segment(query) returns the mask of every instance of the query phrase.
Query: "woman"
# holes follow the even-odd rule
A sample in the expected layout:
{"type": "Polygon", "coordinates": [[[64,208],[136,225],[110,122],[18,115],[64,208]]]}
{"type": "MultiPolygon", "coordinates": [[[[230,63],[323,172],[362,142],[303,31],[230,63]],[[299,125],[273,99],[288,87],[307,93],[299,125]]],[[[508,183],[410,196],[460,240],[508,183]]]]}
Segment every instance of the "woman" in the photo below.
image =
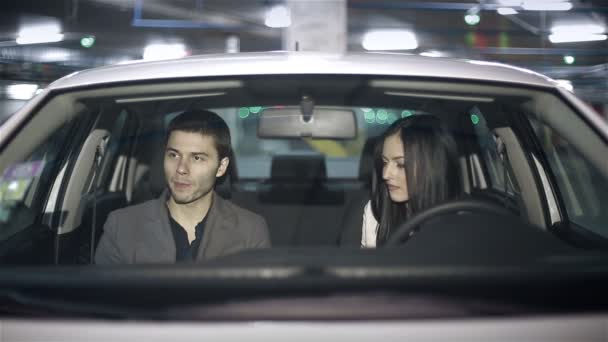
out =
{"type": "Polygon", "coordinates": [[[444,130],[439,119],[431,114],[407,117],[394,122],[382,136],[374,151],[374,166],[372,174],[371,200],[365,205],[361,235],[361,246],[370,248],[383,245],[389,238],[391,231],[415,214],[456,196],[460,190],[455,143],[451,136],[444,130]]]}

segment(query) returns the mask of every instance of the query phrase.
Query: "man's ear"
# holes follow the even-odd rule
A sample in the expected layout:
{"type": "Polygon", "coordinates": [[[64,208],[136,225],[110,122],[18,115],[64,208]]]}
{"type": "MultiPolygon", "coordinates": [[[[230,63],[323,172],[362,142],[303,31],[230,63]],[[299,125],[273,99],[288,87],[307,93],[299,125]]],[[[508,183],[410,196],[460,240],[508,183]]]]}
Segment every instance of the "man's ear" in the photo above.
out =
{"type": "Polygon", "coordinates": [[[226,172],[229,165],[229,158],[227,157],[225,157],[220,160],[220,161],[218,169],[216,173],[216,177],[218,178],[223,176],[226,172]]]}

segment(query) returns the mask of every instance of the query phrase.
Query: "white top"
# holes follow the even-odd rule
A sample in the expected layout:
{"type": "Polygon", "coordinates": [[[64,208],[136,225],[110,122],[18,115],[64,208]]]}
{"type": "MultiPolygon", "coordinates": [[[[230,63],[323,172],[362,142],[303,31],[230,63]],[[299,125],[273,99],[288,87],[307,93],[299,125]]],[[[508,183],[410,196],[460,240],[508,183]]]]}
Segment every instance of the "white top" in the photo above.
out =
{"type": "Polygon", "coordinates": [[[373,215],[371,208],[371,201],[368,201],[364,208],[363,217],[361,247],[366,248],[376,248],[376,240],[378,227],[378,223],[373,215]]]}

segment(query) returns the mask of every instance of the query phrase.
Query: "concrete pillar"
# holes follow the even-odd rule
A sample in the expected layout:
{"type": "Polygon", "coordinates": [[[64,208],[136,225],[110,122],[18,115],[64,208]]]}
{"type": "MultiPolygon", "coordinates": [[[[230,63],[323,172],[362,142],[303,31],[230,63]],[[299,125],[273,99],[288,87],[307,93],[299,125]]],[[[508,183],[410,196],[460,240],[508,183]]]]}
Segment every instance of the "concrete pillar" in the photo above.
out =
{"type": "Polygon", "coordinates": [[[347,4],[346,0],[288,0],[287,5],[290,10],[291,16],[291,25],[284,30],[283,39],[283,46],[284,50],[295,51],[297,42],[299,51],[313,51],[334,52],[341,53],[346,51],[347,45],[347,4]]]}

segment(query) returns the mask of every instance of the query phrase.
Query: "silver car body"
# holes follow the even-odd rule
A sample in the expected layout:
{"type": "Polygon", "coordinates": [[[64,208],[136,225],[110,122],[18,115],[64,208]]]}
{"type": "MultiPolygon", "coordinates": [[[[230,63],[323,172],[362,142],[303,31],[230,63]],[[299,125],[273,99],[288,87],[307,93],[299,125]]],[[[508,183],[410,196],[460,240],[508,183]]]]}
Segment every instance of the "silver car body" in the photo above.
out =
{"type": "MultiPolygon", "coordinates": [[[[324,339],[328,340],[369,341],[382,337],[391,340],[417,339],[432,340],[486,339],[501,340],[598,340],[606,338],[605,329],[608,316],[575,316],[549,317],[464,320],[428,320],[416,322],[382,321],[361,323],[343,322],[302,322],[189,324],[164,322],[151,323],[99,321],[47,321],[23,319],[3,320],[0,324],[3,336],[10,340],[37,340],[44,336],[48,340],[104,340],[129,336],[145,339],[189,340],[211,338],[234,340],[266,341],[291,339],[300,340],[324,339]]],[[[105,67],[74,73],[52,83],[6,122],[0,129],[0,148],[2,148],[28,117],[52,93],[84,87],[154,80],[170,80],[225,76],[299,74],[403,76],[461,80],[471,80],[552,89],[558,92],[577,109],[606,141],[608,141],[608,126],[584,102],[549,78],[529,70],[486,61],[457,60],[398,54],[348,54],[344,55],[298,52],[273,52],[230,55],[197,56],[177,60],[131,63],[105,67]]]]}

